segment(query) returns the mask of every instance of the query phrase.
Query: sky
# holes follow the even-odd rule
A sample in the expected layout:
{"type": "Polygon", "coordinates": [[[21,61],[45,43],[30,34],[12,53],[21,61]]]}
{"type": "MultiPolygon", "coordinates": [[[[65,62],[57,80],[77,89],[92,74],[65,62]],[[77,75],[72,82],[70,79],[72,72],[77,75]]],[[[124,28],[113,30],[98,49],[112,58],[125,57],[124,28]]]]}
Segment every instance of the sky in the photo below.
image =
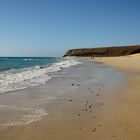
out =
{"type": "Polygon", "coordinates": [[[63,56],[66,51],[70,49],[77,48],[107,47],[110,46],[140,44],[140,0],[0,0],[0,56],[63,56]]]}

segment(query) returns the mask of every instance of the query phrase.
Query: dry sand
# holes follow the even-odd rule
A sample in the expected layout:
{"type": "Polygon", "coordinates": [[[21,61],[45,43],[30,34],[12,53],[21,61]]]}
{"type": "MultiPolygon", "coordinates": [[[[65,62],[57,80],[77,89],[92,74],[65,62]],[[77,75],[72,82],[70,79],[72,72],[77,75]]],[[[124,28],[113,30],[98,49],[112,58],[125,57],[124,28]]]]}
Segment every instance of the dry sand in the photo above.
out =
{"type": "Polygon", "coordinates": [[[124,88],[117,91],[117,95],[116,98],[113,99],[117,101],[117,103],[112,110],[111,117],[108,118],[108,122],[107,120],[105,121],[106,127],[106,131],[109,129],[111,133],[111,127],[114,132],[114,133],[113,137],[120,140],[139,140],[140,138],[140,54],[136,54],[136,55],[127,56],[119,57],[110,57],[98,58],[94,58],[94,61],[98,63],[103,63],[109,66],[115,67],[116,68],[124,72],[127,72],[127,77],[124,88]]]}
{"type": "Polygon", "coordinates": [[[121,70],[125,72],[135,72],[140,73],[140,54],[136,54],[132,55],[119,57],[99,57],[101,58],[97,57],[93,59],[97,62],[101,62],[106,64],[110,66],[116,67],[116,68],[121,70]]]}
{"type": "Polygon", "coordinates": [[[42,120],[37,122],[30,125],[13,128],[0,134],[0,140],[52,140],[94,140],[92,139],[99,140],[140,140],[140,58],[139,55],[123,57],[110,58],[97,58],[93,59],[94,61],[104,63],[110,66],[117,68],[122,71],[127,73],[127,76],[123,85],[117,89],[111,90],[106,94],[102,94],[102,92],[100,92],[94,96],[90,94],[85,95],[83,98],[79,98],[79,96],[65,96],[56,102],[55,101],[55,105],[50,104],[49,109],[50,107],[51,113],[47,117],[42,120]],[[97,103],[92,106],[92,100],[93,100],[97,103]]]}

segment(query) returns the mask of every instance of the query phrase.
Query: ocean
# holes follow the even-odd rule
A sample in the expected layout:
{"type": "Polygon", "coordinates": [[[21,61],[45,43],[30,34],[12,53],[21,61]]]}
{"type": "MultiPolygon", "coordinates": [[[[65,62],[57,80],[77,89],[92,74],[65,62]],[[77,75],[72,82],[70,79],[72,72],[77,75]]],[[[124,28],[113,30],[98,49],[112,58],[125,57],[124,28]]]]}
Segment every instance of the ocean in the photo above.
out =
{"type": "Polygon", "coordinates": [[[43,84],[46,84],[47,81],[51,79],[50,73],[53,72],[55,72],[67,67],[74,66],[72,65],[77,65],[79,62],[58,57],[0,57],[0,93],[5,93],[14,91],[27,88],[28,87],[35,86],[43,84]]]}

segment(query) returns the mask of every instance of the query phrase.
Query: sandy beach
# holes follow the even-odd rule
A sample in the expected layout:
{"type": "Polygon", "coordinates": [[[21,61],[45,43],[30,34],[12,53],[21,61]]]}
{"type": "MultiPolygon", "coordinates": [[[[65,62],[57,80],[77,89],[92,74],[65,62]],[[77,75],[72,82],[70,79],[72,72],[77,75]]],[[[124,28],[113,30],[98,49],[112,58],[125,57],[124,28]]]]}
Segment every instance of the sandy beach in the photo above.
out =
{"type": "Polygon", "coordinates": [[[98,63],[103,63],[109,66],[115,67],[116,68],[125,73],[127,73],[127,76],[124,88],[118,91],[116,91],[117,93],[117,97],[114,99],[118,101],[118,102],[113,110],[111,117],[106,123],[108,123],[107,127],[114,129],[115,129],[116,133],[118,133],[119,134],[118,139],[116,135],[116,139],[126,140],[130,140],[134,139],[136,140],[140,139],[140,121],[139,116],[140,118],[140,112],[139,108],[140,104],[139,100],[140,100],[140,75],[140,54],[134,54],[134,55],[118,57],[113,57],[95,58],[94,61],[98,63]]]}
{"type": "MultiPolygon", "coordinates": [[[[140,102],[139,104],[140,97],[139,93],[140,89],[139,82],[140,84],[140,67],[139,63],[140,58],[138,54],[137,56],[133,56],[109,58],[96,58],[91,61],[87,61],[81,66],[75,66],[60,72],[56,73],[55,77],[45,86],[41,87],[36,87],[18,92],[15,92],[15,98],[22,101],[24,96],[20,97],[20,92],[25,93],[30,99],[35,98],[39,98],[38,93],[43,96],[47,93],[47,94],[51,95],[53,90],[53,96],[51,96],[51,100],[45,104],[44,102],[43,106],[46,106],[48,115],[43,117],[40,121],[37,121],[27,125],[18,126],[9,128],[0,132],[0,140],[32,140],[30,139],[38,140],[67,140],[78,140],[76,139],[85,140],[94,140],[92,139],[101,140],[140,140],[140,109],[139,111],[140,102]],[[96,75],[99,78],[96,81],[96,75]],[[32,95],[28,94],[29,93],[33,93],[32,95]]],[[[2,95],[0,101],[7,100],[6,96],[2,95]]],[[[9,93],[7,96],[11,97],[9,93]]],[[[44,99],[45,103],[47,101],[44,99]]]]}
{"type": "Polygon", "coordinates": [[[133,73],[138,73],[139,75],[140,69],[140,54],[135,54],[127,56],[115,57],[100,57],[92,58],[97,62],[101,62],[106,64],[110,66],[112,66],[116,68],[121,70],[121,71],[133,73]]]}
{"type": "Polygon", "coordinates": [[[0,140],[140,140],[140,13],[140,0],[63,0],[0,0],[0,93],[0,140]]]}

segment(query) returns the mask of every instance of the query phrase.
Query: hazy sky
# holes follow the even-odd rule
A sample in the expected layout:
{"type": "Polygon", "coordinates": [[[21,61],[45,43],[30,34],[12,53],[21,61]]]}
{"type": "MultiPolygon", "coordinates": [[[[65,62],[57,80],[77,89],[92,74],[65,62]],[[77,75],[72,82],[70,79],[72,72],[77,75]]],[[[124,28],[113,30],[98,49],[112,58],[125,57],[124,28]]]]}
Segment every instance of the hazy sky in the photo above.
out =
{"type": "Polygon", "coordinates": [[[140,44],[140,0],[0,0],[0,56],[59,56],[63,55],[66,50],[73,48],[93,47],[97,47],[117,45],[121,45],[140,44]]]}

